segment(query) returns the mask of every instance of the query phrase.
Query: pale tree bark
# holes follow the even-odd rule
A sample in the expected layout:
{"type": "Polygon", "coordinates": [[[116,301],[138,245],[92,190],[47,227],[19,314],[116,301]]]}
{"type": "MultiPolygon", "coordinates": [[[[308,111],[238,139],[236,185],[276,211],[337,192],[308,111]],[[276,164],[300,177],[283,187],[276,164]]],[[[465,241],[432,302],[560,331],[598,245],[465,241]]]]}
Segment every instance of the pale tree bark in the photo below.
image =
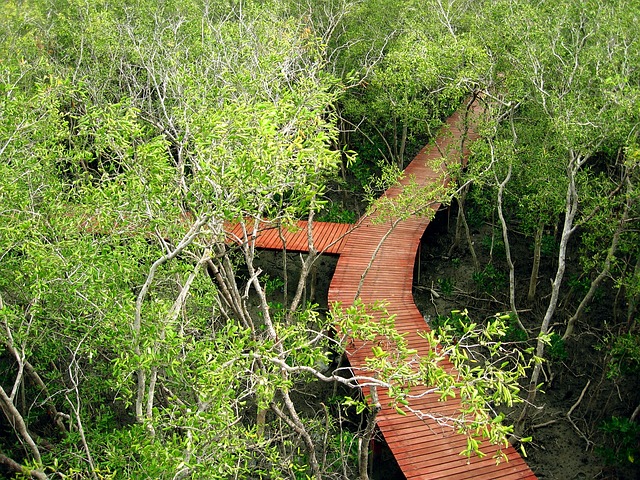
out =
{"type": "MultiPolygon", "coordinates": [[[[469,226],[466,218],[465,209],[465,201],[470,187],[473,180],[469,180],[458,187],[455,197],[455,200],[458,207],[454,240],[448,251],[447,256],[451,257],[457,248],[459,248],[462,241],[462,233],[464,232],[466,242],[473,261],[475,272],[480,271],[480,264],[475,249],[469,226]]],[[[466,149],[470,130],[477,121],[480,115],[478,111],[479,107],[478,100],[483,96],[475,90],[468,100],[464,111],[458,153],[458,162],[463,168],[466,164],[466,149]]],[[[436,141],[435,144],[443,158],[449,157],[449,152],[443,151],[436,141]]],[[[492,169],[493,161],[488,168],[481,175],[492,169]]]]}
{"type": "Polygon", "coordinates": [[[394,116],[392,120],[393,128],[393,156],[396,160],[399,169],[402,170],[403,168],[403,160],[401,159],[398,142],[398,135],[397,118],[394,116]]]}
{"type": "Polygon", "coordinates": [[[544,223],[541,221],[538,225],[534,239],[534,252],[531,276],[530,277],[527,299],[530,304],[535,298],[537,288],[538,278],[541,256],[542,239],[544,231],[544,223]]]}
{"type": "Polygon", "coordinates": [[[288,296],[289,280],[288,276],[287,259],[287,247],[285,238],[282,231],[282,225],[280,222],[278,225],[278,235],[283,247],[282,250],[282,258],[283,256],[282,265],[282,270],[284,286],[283,287],[284,292],[283,299],[283,305],[286,310],[288,306],[288,296]]]}
{"type": "Polygon", "coordinates": [[[75,418],[76,427],[84,450],[86,454],[86,459],[91,471],[91,475],[94,480],[99,480],[93,459],[86,437],[81,417],[81,398],[79,390],[79,368],[77,356],[81,343],[79,343],[72,355],[72,359],[68,367],[68,378],[72,388],[67,391],[64,395],[68,403],[75,418]],[[68,394],[73,392],[76,400],[72,401],[68,394]]]}
{"type": "Polygon", "coordinates": [[[570,151],[569,163],[567,167],[568,181],[565,203],[565,214],[558,255],[558,265],[555,277],[552,282],[551,298],[541,324],[535,354],[539,359],[535,364],[528,387],[527,397],[520,415],[516,423],[521,426],[528,413],[528,409],[536,399],[538,381],[542,370],[542,360],[546,344],[543,339],[549,332],[549,325],[557,307],[561,284],[565,273],[567,248],[570,239],[575,230],[574,220],[578,210],[578,194],[576,182],[577,174],[587,158],[574,151],[570,151]]]}
{"type": "MultiPolygon", "coordinates": [[[[297,414],[293,417],[284,412],[275,402],[272,402],[271,407],[272,411],[280,418],[302,438],[306,448],[308,456],[308,461],[312,471],[314,479],[321,480],[322,476],[320,466],[318,462],[313,441],[297,414]]],[[[292,406],[291,400],[289,398],[289,402],[292,406]]]]}
{"type": "MultiPolygon", "coordinates": [[[[505,188],[511,177],[512,173],[512,165],[510,162],[507,175],[503,181],[499,182],[494,169],[494,178],[498,184],[497,207],[498,215],[501,225],[503,240],[505,247],[505,253],[506,259],[509,269],[509,294],[510,308],[520,328],[526,332],[526,330],[518,315],[515,300],[515,293],[516,289],[515,280],[515,269],[511,255],[507,224],[506,223],[503,212],[503,196],[505,188]]],[[[493,146],[492,142],[490,144],[493,157],[493,146]]]]}
{"type": "Polygon", "coordinates": [[[288,316],[291,316],[298,308],[307,284],[307,279],[311,271],[311,268],[318,256],[313,240],[313,228],[314,212],[313,208],[309,213],[307,220],[307,237],[308,249],[309,251],[306,257],[301,257],[301,268],[300,275],[297,287],[288,310],[288,316]]]}
{"type": "MultiPolygon", "coordinates": [[[[300,435],[305,445],[308,458],[309,465],[313,473],[314,478],[321,480],[321,470],[316,456],[315,445],[303,422],[300,418],[287,390],[282,388],[278,390],[282,398],[286,410],[282,410],[274,401],[270,403],[272,411],[300,435]]],[[[274,343],[276,352],[279,357],[284,360],[286,353],[283,345],[278,339],[277,331],[271,317],[268,302],[263,288],[259,281],[260,270],[255,270],[252,259],[247,266],[249,271],[250,279],[249,283],[252,285],[258,296],[260,301],[260,307],[263,317],[265,327],[265,331],[268,336],[274,343]]],[[[280,369],[280,374],[285,383],[289,381],[289,372],[285,369],[280,369]]]]}
{"type": "Polygon", "coordinates": [[[456,228],[454,241],[448,252],[448,256],[451,257],[456,249],[461,243],[461,239],[462,231],[464,231],[465,237],[474,266],[476,272],[480,271],[480,264],[476,254],[474,244],[466,218],[464,206],[465,199],[468,189],[468,185],[456,197],[456,202],[458,206],[458,211],[456,223],[456,228]]]}
{"type": "Polygon", "coordinates": [[[20,440],[31,454],[37,464],[41,464],[42,462],[39,450],[33,438],[29,432],[23,417],[17,409],[12,401],[6,393],[3,387],[0,385],[0,406],[7,420],[16,432],[20,440]]]}
{"type": "MultiPolygon", "coordinates": [[[[218,286],[223,300],[245,326],[251,329],[253,336],[257,338],[257,332],[251,319],[246,300],[252,287],[259,300],[259,307],[265,327],[263,334],[274,342],[274,355],[285,364],[287,353],[279,339],[271,314],[265,290],[260,280],[261,270],[255,266],[255,240],[263,218],[257,214],[254,219],[248,222],[242,222],[242,238],[237,239],[244,257],[244,262],[248,270],[249,279],[244,288],[244,293],[240,292],[234,270],[225,245],[220,243],[216,245],[217,255],[207,262],[218,286]]],[[[278,402],[272,399],[261,399],[267,401],[272,411],[285,423],[299,435],[304,444],[308,462],[314,477],[319,480],[321,476],[321,469],[317,458],[314,440],[309,433],[286,389],[277,389],[278,402]]],[[[292,316],[300,306],[308,277],[317,255],[313,240],[313,222],[314,214],[313,209],[308,216],[307,233],[309,253],[302,261],[300,278],[295,292],[287,309],[287,315],[292,316]]],[[[258,407],[256,421],[259,432],[264,432],[266,420],[266,409],[258,407]]],[[[253,373],[259,378],[263,373],[266,368],[261,359],[256,357],[253,373]]],[[[289,381],[290,374],[284,367],[279,371],[285,383],[289,381]]]]}
{"type": "Polygon", "coordinates": [[[620,237],[625,228],[629,218],[629,211],[631,207],[631,198],[628,197],[622,216],[612,238],[602,269],[595,279],[591,283],[590,287],[587,293],[580,303],[576,311],[568,321],[566,329],[562,339],[566,341],[572,334],[576,323],[593,298],[597,289],[605,278],[609,275],[611,264],[617,251],[620,237]]]}
{"type": "MultiPolygon", "coordinates": [[[[458,188],[458,193],[455,197],[458,206],[458,210],[454,240],[448,252],[450,258],[453,254],[455,249],[459,247],[463,230],[476,272],[480,271],[480,264],[475,249],[469,226],[467,221],[464,207],[466,197],[472,182],[468,182],[458,188]]],[[[459,151],[459,164],[464,167],[466,164],[465,151],[470,129],[473,123],[477,121],[477,102],[480,97],[478,92],[474,91],[472,97],[467,101],[462,124],[462,131],[460,136],[459,151]]],[[[444,158],[448,153],[440,151],[444,158]]],[[[490,166],[487,170],[493,166],[493,158],[490,166]]]]}
{"type": "MultiPolygon", "coordinates": [[[[256,329],[246,304],[246,299],[250,285],[248,283],[244,296],[239,290],[234,269],[229,259],[230,252],[224,242],[216,242],[213,246],[216,252],[215,257],[207,259],[207,265],[212,280],[217,285],[219,295],[224,306],[221,310],[229,321],[225,308],[229,310],[235,315],[235,320],[252,333],[252,337],[256,338],[256,329]]],[[[243,237],[233,239],[241,244],[241,248],[247,259],[253,266],[254,250],[250,244],[255,241],[255,235],[259,228],[259,221],[256,219],[250,232],[243,224],[243,237]]],[[[255,418],[258,436],[264,436],[267,409],[261,407],[257,401],[257,409],[255,418]]],[[[252,373],[259,376],[262,365],[258,360],[252,367],[252,373]]],[[[287,248],[281,231],[279,229],[280,239],[287,248]]],[[[286,267],[286,248],[282,265],[286,267]]]]}
{"type": "Polygon", "coordinates": [[[10,472],[23,475],[27,475],[36,480],[46,480],[49,478],[45,473],[38,470],[28,468],[20,464],[0,451],[0,464],[4,465],[10,472]]]}
{"type": "MultiPolygon", "coordinates": [[[[627,328],[631,328],[633,321],[639,302],[638,295],[633,295],[629,300],[628,304],[627,313],[627,328]]],[[[637,257],[634,269],[633,278],[637,278],[640,279],[640,256],[637,257]]]]}
{"type": "MultiPolygon", "coordinates": [[[[210,249],[206,249],[185,282],[184,285],[180,286],[180,291],[168,314],[167,323],[172,324],[177,320],[183,308],[186,301],[192,284],[203,265],[210,261],[211,255],[210,249]]],[[[160,372],[157,366],[151,366],[146,396],[146,418],[150,420],[153,416],[153,410],[155,403],[155,393],[158,380],[158,376],[160,372]]],[[[163,342],[166,338],[166,331],[164,325],[160,330],[159,340],[163,342]]],[[[150,422],[148,428],[150,434],[154,436],[156,431],[150,422]]],[[[167,249],[167,254],[171,253],[170,249],[167,249]]],[[[157,343],[154,349],[157,350],[157,343]]]]}
{"type": "Polygon", "coordinates": [[[382,407],[379,401],[376,386],[371,386],[370,389],[372,403],[369,407],[369,411],[367,417],[367,424],[363,436],[359,439],[358,448],[358,480],[369,480],[369,447],[375,431],[377,416],[382,407]]]}
{"type": "MultiPolygon", "coordinates": [[[[157,271],[161,266],[175,258],[186,248],[191,245],[203,226],[210,220],[206,217],[196,221],[175,249],[162,256],[152,264],[146,279],[137,297],[135,306],[134,321],[132,327],[133,332],[134,352],[138,357],[142,354],[141,349],[142,306],[157,271]]],[[[147,392],[147,374],[144,368],[137,369],[137,391],[135,405],[135,410],[136,420],[141,423],[144,419],[145,410],[148,414],[148,409],[143,408],[153,399],[145,399],[147,392]]],[[[155,384],[155,373],[152,372],[151,384],[155,384]]]]}
{"type": "Polygon", "coordinates": [[[400,170],[404,169],[404,161],[406,148],[406,144],[408,135],[408,124],[407,126],[408,121],[406,118],[402,127],[401,140],[398,155],[398,167],[400,170]]]}
{"type": "MultiPolygon", "coordinates": [[[[21,443],[25,444],[28,451],[30,451],[36,463],[41,464],[42,462],[39,450],[33,438],[29,432],[24,418],[14,404],[14,400],[18,387],[22,380],[22,373],[24,370],[24,355],[18,354],[13,345],[13,339],[9,325],[5,323],[5,328],[7,335],[7,339],[5,342],[19,365],[19,375],[9,396],[1,385],[0,388],[0,407],[9,423],[15,431],[21,443]]],[[[0,309],[4,308],[4,302],[0,294],[0,309]]]]}

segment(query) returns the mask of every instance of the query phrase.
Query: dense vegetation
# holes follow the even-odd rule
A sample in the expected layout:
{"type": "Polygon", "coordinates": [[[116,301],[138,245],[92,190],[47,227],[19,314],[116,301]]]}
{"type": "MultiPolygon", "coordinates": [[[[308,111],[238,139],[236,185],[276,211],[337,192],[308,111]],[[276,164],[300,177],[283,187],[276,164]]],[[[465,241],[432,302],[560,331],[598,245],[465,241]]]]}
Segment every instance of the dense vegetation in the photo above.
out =
{"type": "MultiPolygon", "coordinates": [[[[411,403],[404,387],[416,382],[436,383],[443,397],[462,384],[472,420],[449,419],[452,426],[468,434],[479,430],[490,442],[503,443],[512,430],[490,416],[495,405],[519,403],[517,382],[531,363],[513,438],[523,440],[550,345],[554,353],[581,331],[595,331],[608,355],[609,376],[632,382],[640,369],[640,336],[637,319],[640,296],[640,263],[638,178],[640,101],[638,7],[633,1],[573,0],[535,4],[524,0],[235,0],[96,1],[64,0],[8,0],[0,6],[0,460],[2,474],[48,478],[368,478],[367,451],[378,400],[359,396],[354,375],[337,363],[346,336],[387,338],[393,354],[372,348],[372,389],[389,387],[398,410],[411,403]],[[429,340],[446,344],[451,334],[460,337],[447,348],[453,357],[466,355],[464,338],[485,338],[489,360],[482,369],[464,369],[459,383],[434,366],[439,358],[424,359],[417,371],[404,365],[411,354],[389,322],[369,323],[372,305],[325,309],[306,301],[318,251],[299,258],[297,277],[288,274],[286,256],[278,276],[267,276],[260,268],[250,235],[268,224],[284,228],[300,219],[354,219],[346,201],[370,199],[431,135],[443,119],[473,95],[486,109],[468,169],[450,168],[457,188],[442,193],[437,200],[458,205],[456,247],[475,251],[468,224],[491,220],[498,226],[508,270],[509,309],[491,316],[482,329],[454,313],[455,331],[445,326],[429,340]],[[514,232],[532,238],[531,258],[512,258],[509,241],[514,232]],[[338,386],[334,395],[306,408],[306,393],[317,382],[338,386]],[[554,273],[549,292],[538,287],[540,261],[552,261],[554,273]],[[586,325],[588,308],[605,297],[605,317],[586,325]],[[241,222],[244,236],[229,243],[228,225],[241,222]],[[523,268],[532,279],[525,288],[514,280],[523,268]],[[353,426],[344,417],[360,415],[363,424],[353,426]]],[[[614,445],[609,455],[618,463],[633,462],[637,451],[637,408],[632,405],[603,425],[627,443],[614,445]]],[[[432,191],[412,193],[413,212],[434,201],[432,191]]],[[[478,453],[483,447],[470,440],[467,454],[478,453]]],[[[476,261],[477,275],[487,274],[476,261]]]]}

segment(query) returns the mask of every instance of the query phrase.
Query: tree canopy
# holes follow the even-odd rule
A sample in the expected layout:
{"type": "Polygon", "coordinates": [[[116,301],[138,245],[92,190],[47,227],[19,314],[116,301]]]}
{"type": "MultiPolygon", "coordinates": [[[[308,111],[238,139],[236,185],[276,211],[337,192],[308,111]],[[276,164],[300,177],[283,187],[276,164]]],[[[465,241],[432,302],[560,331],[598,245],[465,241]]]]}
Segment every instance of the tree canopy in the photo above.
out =
{"type": "MultiPolygon", "coordinates": [[[[484,104],[485,112],[469,166],[449,171],[457,186],[458,233],[466,228],[467,245],[459,239],[455,248],[475,250],[467,220],[470,202],[488,218],[497,214],[510,273],[509,311],[489,316],[481,332],[461,308],[448,325],[432,335],[430,343],[445,342],[444,353],[463,356],[459,338],[496,338],[491,354],[506,361],[502,378],[492,383],[489,367],[468,399],[482,391],[474,412],[491,412],[494,402],[518,403],[517,382],[525,364],[533,362],[526,405],[534,405],[544,358],[553,333],[571,342],[596,294],[606,287],[615,299],[606,330],[611,377],[637,373],[640,361],[637,317],[640,294],[640,254],[637,230],[640,99],[638,7],[633,1],[569,0],[533,4],[523,0],[320,0],[146,1],[8,0],[0,6],[0,402],[0,462],[9,474],[46,478],[332,478],[366,478],[367,446],[375,419],[375,399],[359,396],[356,377],[338,363],[348,337],[335,334],[336,325],[353,337],[383,336],[401,353],[391,365],[372,350],[380,388],[422,382],[435,383],[445,396],[461,385],[433,366],[416,373],[403,364],[407,348],[390,323],[371,324],[371,305],[318,306],[306,295],[319,254],[310,240],[310,253],[293,260],[285,255],[274,273],[261,263],[253,238],[264,227],[289,228],[301,219],[358,217],[345,201],[376,189],[376,178],[390,163],[400,168],[471,94],[484,104]],[[531,258],[514,260],[508,247],[514,234],[532,238],[531,258]],[[505,328],[524,325],[528,341],[506,355],[505,328]],[[312,408],[305,407],[305,395],[317,382],[334,389],[312,408]],[[545,260],[555,268],[550,288],[537,272],[545,260]],[[365,427],[345,427],[348,416],[364,419],[365,427]],[[242,225],[242,237],[229,239],[230,224],[242,225]],[[584,286],[579,292],[567,280],[567,271],[584,286]],[[521,271],[531,280],[524,287],[515,283],[521,271]],[[295,261],[298,275],[287,273],[295,261]]],[[[421,210],[418,196],[398,201],[397,210],[421,210]]],[[[499,416],[492,441],[500,443],[510,431],[499,416]]],[[[527,407],[523,408],[516,435],[527,436],[527,407]]],[[[477,374],[460,358],[460,374],[477,374]]],[[[451,191],[441,191],[441,202],[451,201],[451,191]]],[[[399,386],[394,402],[407,402],[399,386]]],[[[482,454],[478,445],[466,453],[482,454]]]]}

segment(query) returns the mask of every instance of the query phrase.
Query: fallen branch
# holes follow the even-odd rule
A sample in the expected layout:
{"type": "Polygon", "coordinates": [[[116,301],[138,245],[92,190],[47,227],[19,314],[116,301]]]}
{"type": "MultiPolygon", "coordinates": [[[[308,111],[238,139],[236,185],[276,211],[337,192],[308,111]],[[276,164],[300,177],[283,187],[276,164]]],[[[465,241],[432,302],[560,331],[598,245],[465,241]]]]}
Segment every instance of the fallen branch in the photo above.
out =
{"type": "Polygon", "coordinates": [[[587,444],[586,449],[588,450],[589,446],[593,444],[593,442],[589,440],[586,436],[577,426],[574,422],[571,417],[572,412],[576,409],[581,402],[590,384],[591,380],[588,380],[580,395],[578,399],[572,406],[566,415],[567,419],[578,433],[580,437],[584,439],[587,444]]]}
{"type": "Polygon", "coordinates": [[[0,451],[0,464],[6,466],[10,472],[18,474],[27,475],[34,479],[39,480],[47,480],[48,476],[44,472],[37,470],[28,468],[20,464],[14,460],[4,454],[0,451]]]}
{"type": "Polygon", "coordinates": [[[420,291],[426,291],[430,292],[432,296],[436,298],[440,298],[440,294],[435,290],[431,287],[429,287],[421,285],[414,285],[413,288],[420,291]]]}
{"type": "Polygon", "coordinates": [[[536,429],[542,428],[553,424],[558,422],[556,421],[558,420],[549,420],[549,421],[539,424],[531,426],[531,428],[535,430],[536,429]]]}

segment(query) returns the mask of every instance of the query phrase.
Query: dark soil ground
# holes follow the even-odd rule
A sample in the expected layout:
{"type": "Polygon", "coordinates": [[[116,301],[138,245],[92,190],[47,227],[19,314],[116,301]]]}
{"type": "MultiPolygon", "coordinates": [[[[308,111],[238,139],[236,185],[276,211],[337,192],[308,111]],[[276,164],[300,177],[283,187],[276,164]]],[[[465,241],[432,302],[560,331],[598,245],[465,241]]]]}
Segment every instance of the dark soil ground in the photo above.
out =
{"type": "MultiPolygon", "coordinates": [[[[600,479],[640,479],[640,471],[631,465],[616,467],[608,465],[600,451],[614,446],[612,439],[605,436],[601,428],[603,422],[615,415],[628,418],[640,399],[638,393],[640,385],[637,378],[623,378],[615,382],[607,378],[604,342],[607,319],[612,316],[613,294],[605,292],[594,304],[573,337],[563,345],[559,345],[544,367],[544,384],[536,399],[536,409],[527,425],[526,433],[534,438],[527,446],[527,461],[538,477],[547,480],[600,479]]],[[[508,274],[500,231],[490,225],[483,224],[472,228],[473,240],[483,275],[474,274],[474,266],[465,241],[449,255],[454,240],[455,220],[454,212],[442,211],[428,228],[421,244],[420,266],[414,277],[414,300],[426,318],[447,315],[454,309],[468,309],[472,320],[479,321],[508,310],[508,274]]],[[[529,241],[523,236],[511,233],[510,238],[513,257],[521,275],[516,277],[517,288],[525,293],[516,296],[521,319],[529,332],[529,338],[535,338],[549,298],[549,280],[556,273],[552,260],[543,264],[540,272],[538,298],[530,305],[525,302],[530,272],[526,266],[531,263],[532,249],[529,241]]],[[[562,318],[575,309],[575,300],[564,298],[556,316],[562,318]]],[[[564,325],[556,324],[555,329],[561,336],[564,325]]]]}

